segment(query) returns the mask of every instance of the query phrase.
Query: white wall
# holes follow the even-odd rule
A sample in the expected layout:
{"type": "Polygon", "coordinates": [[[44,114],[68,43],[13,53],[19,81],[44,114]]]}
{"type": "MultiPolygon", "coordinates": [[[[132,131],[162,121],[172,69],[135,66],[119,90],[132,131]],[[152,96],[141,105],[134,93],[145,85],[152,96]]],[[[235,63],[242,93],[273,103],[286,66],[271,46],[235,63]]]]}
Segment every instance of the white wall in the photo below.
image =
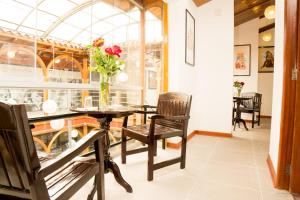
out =
{"type": "MultiPolygon", "coordinates": [[[[262,107],[261,114],[267,116],[272,116],[272,110],[273,84],[273,80],[274,74],[272,73],[258,73],[258,92],[262,94],[262,107]]],[[[275,38],[275,30],[274,28],[259,34],[259,46],[274,46],[275,38]],[[262,39],[263,34],[267,34],[265,33],[271,33],[273,37],[272,37],[271,41],[269,41],[267,42],[262,39]]]]}
{"type": "Polygon", "coordinates": [[[279,146],[280,134],[281,107],[282,100],[283,78],[283,73],[284,41],[284,1],[280,0],[276,0],[276,17],[275,24],[276,22],[275,33],[275,57],[274,80],[273,84],[274,84],[273,94],[272,117],[272,121],[270,141],[270,146],[269,153],[275,169],[277,172],[279,146]]]}
{"type": "Polygon", "coordinates": [[[262,100],[261,115],[268,116],[272,116],[272,108],[273,90],[273,73],[259,73],[258,76],[258,93],[261,93],[262,95],[262,100]]]}
{"type": "Polygon", "coordinates": [[[189,132],[196,130],[200,130],[231,133],[232,92],[233,72],[233,61],[234,23],[233,9],[234,5],[233,0],[214,0],[198,8],[194,4],[191,0],[175,0],[169,2],[169,91],[179,91],[192,94],[193,98],[191,114],[191,120],[189,126],[189,132]],[[185,63],[185,9],[189,10],[195,18],[196,22],[196,64],[193,68],[185,63]]]}
{"type": "Polygon", "coordinates": [[[257,92],[258,88],[258,51],[259,33],[258,35],[259,29],[259,18],[257,18],[252,20],[235,27],[234,32],[234,44],[236,45],[251,44],[251,75],[249,76],[236,76],[235,75],[234,80],[246,82],[242,92],[257,92]]]}

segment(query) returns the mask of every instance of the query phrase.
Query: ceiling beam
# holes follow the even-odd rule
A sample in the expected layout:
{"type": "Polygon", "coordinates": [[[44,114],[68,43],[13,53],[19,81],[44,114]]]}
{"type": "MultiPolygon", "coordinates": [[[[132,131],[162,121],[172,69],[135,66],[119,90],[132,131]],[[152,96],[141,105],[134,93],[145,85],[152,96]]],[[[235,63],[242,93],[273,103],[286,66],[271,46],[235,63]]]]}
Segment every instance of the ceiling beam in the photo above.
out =
{"type": "Polygon", "coordinates": [[[250,7],[250,8],[242,12],[237,13],[234,17],[235,17],[235,23],[234,21],[235,26],[237,26],[244,23],[256,18],[258,18],[264,15],[264,12],[267,7],[275,4],[275,0],[270,0],[266,2],[265,2],[254,7],[250,7]]]}
{"type": "Polygon", "coordinates": [[[212,0],[193,0],[196,5],[197,7],[198,5],[198,7],[203,5],[204,4],[209,2],[212,0]]]}
{"type": "Polygon", "coordinates": [[[259,33],[261,33],[271,29],[275,27],[275,23],[271,23],[273,24],[270,24],[259,29],[259,33]]]}

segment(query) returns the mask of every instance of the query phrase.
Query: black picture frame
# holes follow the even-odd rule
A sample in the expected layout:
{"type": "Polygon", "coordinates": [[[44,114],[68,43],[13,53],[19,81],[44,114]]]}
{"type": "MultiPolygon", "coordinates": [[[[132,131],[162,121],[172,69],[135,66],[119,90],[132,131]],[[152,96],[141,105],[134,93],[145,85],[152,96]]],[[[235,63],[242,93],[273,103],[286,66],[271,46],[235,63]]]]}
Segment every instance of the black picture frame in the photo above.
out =
{"type": "Polygon", "coordinates": [[[234,76],[251,76],[251,44],[242,44],[240,45],[234,45],[234,64],[233,68],[234,76]],[[238,49],[241,49],[245,54],[248,50],[248,53],[244,59],[247,61],[245,61],[246,67],[245,65],[246,70],[239,72],[237,68],[237,57],[236,53],[238,49]]]}
{"type": "Polygon", "coordinates": [[[186,9],[185,18],[185,63],[191,66],[195,66],[195,19],[190,12],[186,9]],[[191,37],[193,38],[190,38],[191,37]],[[190,55],[191,54],[193,55],[190,55]]]}
{"type": "Polygon", "coordinates": [[[258,56],[258,73],[274,73],[274,53],[275,49],[274,46],[261,46],[259,47],[258,56]],[[265,65],[267,60],[266,53],[268,51],[269,51],[272,58],[271,59],[272,66],[265,67],[262,65],[265,65]]]}

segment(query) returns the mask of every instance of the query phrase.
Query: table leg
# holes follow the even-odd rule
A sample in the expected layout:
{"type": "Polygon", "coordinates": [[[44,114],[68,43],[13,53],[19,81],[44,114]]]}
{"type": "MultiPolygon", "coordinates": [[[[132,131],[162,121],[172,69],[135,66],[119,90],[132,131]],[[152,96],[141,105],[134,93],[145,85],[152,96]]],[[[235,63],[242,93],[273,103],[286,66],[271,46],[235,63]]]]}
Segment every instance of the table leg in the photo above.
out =
{"type": "Polygon", "coordinates": [[[112,118],[106,117],[107,118],[102,118],[98,120],[102,129],[106,131],[105,137],[104,154],[104,161],[105,173],[112,172],[116,180],[120,185],[124,187],[127,192],[132,193],[133,191],[131,186],[126,182],[122,176],[118,166],[117,165],[111,158],[109,150],[110,146],[110,142],[108,132],[110,128],[110,123],[112,120],[112,118]]]}
{"type": "Polygon", "coordinates": [[[240,122],[242,122],[244,126],[244,127],[248,132],[248,129],[246,125],[246,122],[241,118],[241,114],[240,107],[241,101],[238,100],[237,102],[236,117],[234,121],[234,132],[236,128],[236,123],[237,123],[239,124],[239,128],[240,126],[240,122]]]}

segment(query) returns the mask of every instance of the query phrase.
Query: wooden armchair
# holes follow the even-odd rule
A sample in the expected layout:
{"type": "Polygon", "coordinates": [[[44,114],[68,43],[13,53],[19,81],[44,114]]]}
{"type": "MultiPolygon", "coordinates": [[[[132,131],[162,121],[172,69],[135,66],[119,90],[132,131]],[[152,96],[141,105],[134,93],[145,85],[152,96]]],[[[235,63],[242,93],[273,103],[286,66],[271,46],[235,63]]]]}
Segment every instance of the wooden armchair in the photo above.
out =
{"type": "Polygon", "coordinates": [[[252,114],[252,128],[254,128],[254,124],[257,123],[259,127],[260,126],[261,110],[262,98],[262,94],[251,92],[253,93],[242,93],[243,98],[244,97],[248,97],[252,98],[250,100],[246,100],[242,101],[242,107],[240,107],[241,113],[247,113],[252,114]],[[255,120],[255,114],[258,113],[257,120],[255,120]]]}
{"type": "Polygon", "coordinates": [[[160,95],[158,102],[157,109],[154,115],[150,117],[151,121],[150,125],[146,124],[128,127],[127,126],[127,122],[128,118],[125,118],[124,123],[122,134],[122,142],[121,146],[122,150],[121,155],[123,165],[126,163],[126,156],[141,152],[148,151],[148,182],[153,180],[153,171],[173,164],[180,163],[180,167],[181,169],[185,168],[186,156],[187,129],[190,116],[190,111],[192,96],[180,93],[166,93],[160,95]],[[172,137],[178,137],[178,136],[182,138],[182,142],[181,157],[176,158],[159,163],[154,164],[154,157],[157,153],[157,140],[164,139],[172,137]],[[137,140],[148,145],[149,146],[133,150],[127,151],[126,148],[127,137],[137,140]]]}
{"type": "MultiPolygon", "coordinates": [[[[104,168],[102,142],[103,131],[95,131],[90,133],[84,137],[73,147],[64,152],[55,159],[42,161],[38,158],[24,105],[9,105],[0,102],[0,199],[4,199],[8,200],[20,198],[24,199],[43,200],[61,200],[68,199],[74,194],[87,182],[94,176],[97,184],[98,194],[98,199],[104,200],[104,168]],[[80,153],[92,144],[95,144],[95,158],[89,158],[77,157],[80,153]]],[[[88,199],[94,199],[90,195],[88,199]]]]}

